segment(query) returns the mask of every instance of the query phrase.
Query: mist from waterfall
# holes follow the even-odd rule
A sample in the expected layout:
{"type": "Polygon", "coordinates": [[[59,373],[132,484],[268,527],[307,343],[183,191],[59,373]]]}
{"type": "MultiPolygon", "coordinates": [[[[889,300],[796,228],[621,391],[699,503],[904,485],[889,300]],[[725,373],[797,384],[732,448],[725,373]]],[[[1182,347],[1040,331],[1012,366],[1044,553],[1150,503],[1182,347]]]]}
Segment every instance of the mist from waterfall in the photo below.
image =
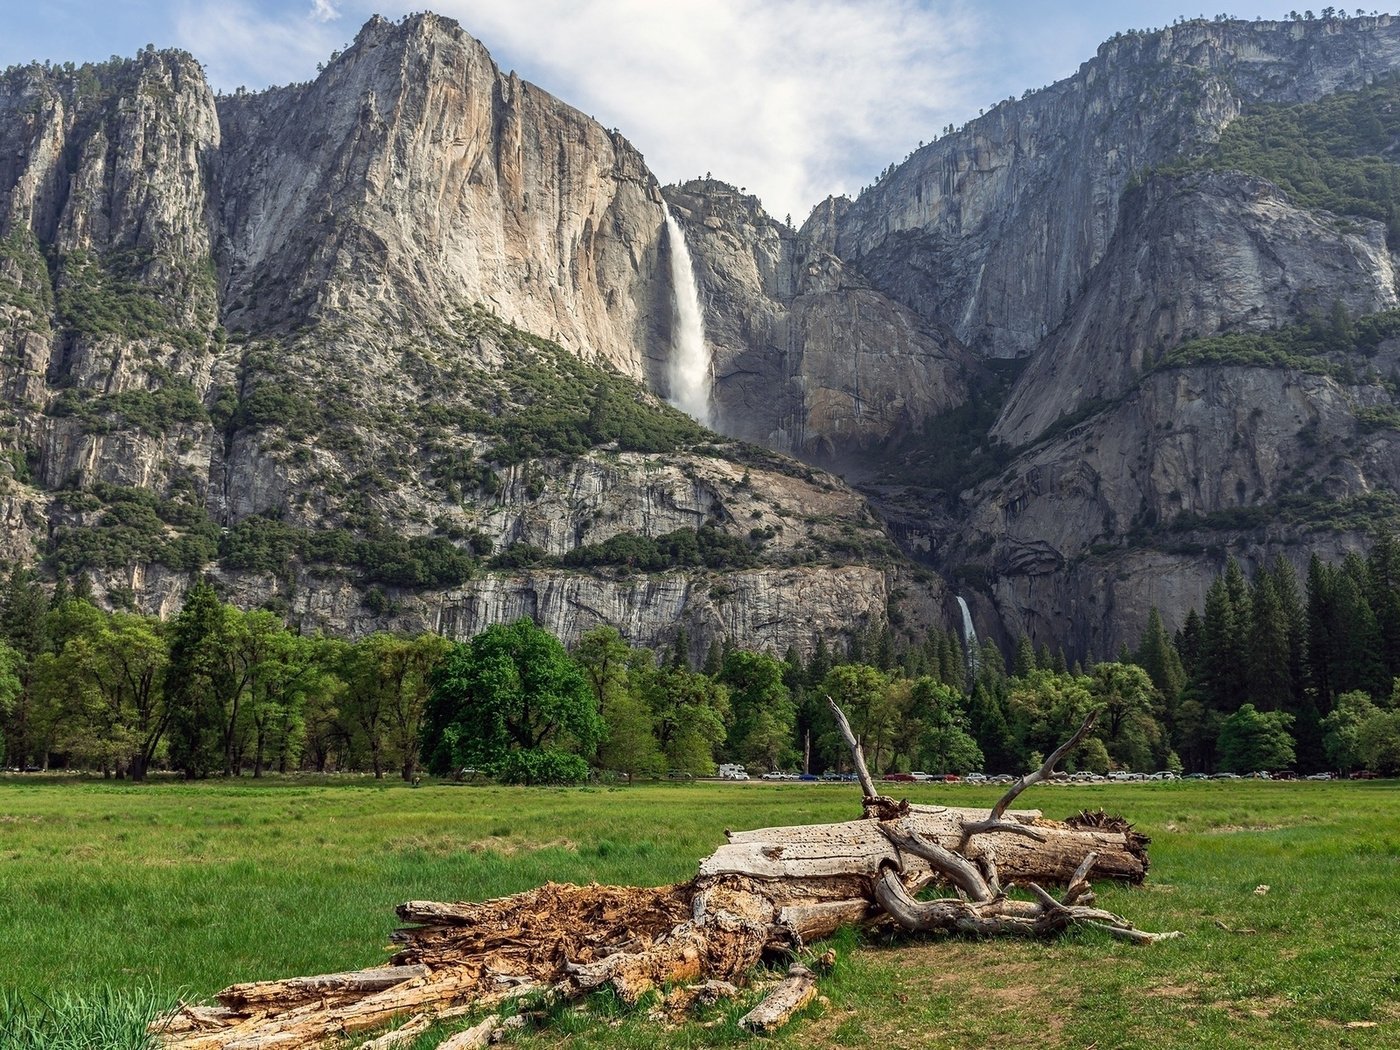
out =
{"type": "Polygon", "coordinates": [[[669,369],[670,403],[707,427],[713,424],[711,393],[711,355],[705,339],[702,310],[691,257],[682,229],[667,207],[665,217],[669,241],[669,251],[673,296],[672,354],[669,369]]]}
{"type": "Polygon", "coordinates": [[[964,653],[969,691],[974,686],[978,667],[978,643],[969,608],[963,597],[959,595],[955,598],[962,613],[964,653]]]}

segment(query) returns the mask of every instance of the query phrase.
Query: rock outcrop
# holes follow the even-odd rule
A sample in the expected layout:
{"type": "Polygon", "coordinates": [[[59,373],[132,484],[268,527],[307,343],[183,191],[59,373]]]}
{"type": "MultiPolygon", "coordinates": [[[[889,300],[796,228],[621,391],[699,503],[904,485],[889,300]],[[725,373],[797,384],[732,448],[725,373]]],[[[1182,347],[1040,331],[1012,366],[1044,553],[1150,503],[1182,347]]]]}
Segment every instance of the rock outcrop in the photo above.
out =
{"type": "Polygon", "coordinates": [[[393,23],[374,18],[314,82],[215,98],[190,55],[153,51],[94,67],[16,67],[0,77],[0,404],[8,419],[0,461],[0,556],[91,574],[113,599],[170,613],[193,572],[215,570],[229,595],[334,631],[438,628],[462,635],[491,619],[528,611],[567,637],[609,621],[641,645],[668,642],[684,625],[697,651],[722,634],[781,649],[880,622],[893,602],[936,618],[947,597],[939,580],[909,572],[866,502],[834,477],[696,428],[641,389],[665,395],[673,332],[667,206],[686,232],[713,349],[717,422],[723,433],[880,482],[871,492],[908,554],[958,579],[984,629],[1104,654],[1135,638],[1153,604],[1175,625],[1229,551],[1259,557],[1354,545],[1396,488],[1396,348],[1320,353],[1311,362],[1186,359],[1171,352],[1196,336],[1267,330],[1336,310],[1342,321],[1398,306],[1396,265],[1383,222],[1311,210],[1265,179],[1232,171],[1182,172],[1257,102],[1296,104],[1374,83],[1400,68],[1400,24],[1389,16],[1280,22],[1199,21],[1114,38],[1072,77],[991,111],[915,153],[855,200],[824,201],[798,230],[770,218],[754,198],[710,178],[663,189],[626,139],[497,66],[479,43],[448,20],[425,14],[393,23]],[[641,569],[633,561],[678,533],[705,537],[731,558],[641,569]],[[964,450],[973,469],[918,490],[879,462],[942,457],[927,477],[951,477],[964,450]],[[948,441],[953,426],[989,431],[985,443],[948,441]]]}
{"type": "Polygon", "coordinates": [[[1359,87],[1400,67],[1400,21],[1380,17],[1290,22],[1191,21],[1155,32],[1121,35],[1104,45],[1075,75],[1017,100],[1005,100],[958,131],[924,147],[831,218],[836,255],[858,267],[874,287],[929,319],[948,325],[967,346],[992,357],[1029,355],[1066,316],[1113,239],[1122,193],[1135,176],[1215,138],[1253,100],[1309,101],[1342,89],[1359,87]]]}
{"type": "Polygon", "coordinates": [[[1339,302],[1354,317],[1394,308],[1398,304],[1396,272],[1383,223],[1312,212],[1293,206],[1278,188],[1263,179],[1227,172],[1173,178],[1159,175],[1125,199],[1117,231],[1066,321],[1051,333],[1036,352],[993,429],[993,436],[1015,447],[1029,443],[1062,415],[1072,415],[1090,402],[1118,398],[1169,349],[1185,341],[1223,331],[1265,331],[1311,315],[1326,317],[1339,302]]]}
{"type": "Polygon", "coordinates": [[[686,228],[704,296],[707,338],[713,350],[717,425],[723,432],[820,462],[840,464],[851,452],[875,447],[964,402],[976,362],[948,332],[874,290],[857,271],[826,249],[806,230],[798,232],[766,215],[757,199],[715,180],[698,180],[665,190],[673,211],[686,228]]]}
{"type": "Polygon", "coordinates": [[[449,609],[459,632],[481,627],[485,617],[533,613],[571,640],[594,623],[613,622],[636,644],[668,644],[684,625],[699,653],[719,637],[800,649],[885,620],[894,550],[863,500],[833,477],[687,427],[634,384],[661,386],[673,338],[664,204],[658,183],[626,139],[496,65],[481,45],[449,20],[424,14],[393,23],[375,17],[313,83],[215,98],[190,55],[148,50],[133,60],[81,67],[16,67],[0,81],[0,383],[13,422],[6,435],[0,555],[92,576],[100,594],[168,615],[195,573],[212,571],[233,600],[280,609],[307,627],[346,633],[440,628],[449,609]],[[736,570],[631,568],[611,553],[574,567],[567,556],[612,540],[644,544],[676,532],[723,536],[736,570]],[[432,554],[423,564],[381,564],[409,550],[432,554]],[[497,557],[463,582],[463,564],[497,557]]]}
{"type": "Polygon", "coordinates": [[[1373,382],[1353,382],[1282,368],[1214,366],[1159,369],[1142,380],[1131,392],[1079,425],[1028,450],[1003,474],[966,495],[967,524],[945,554],[949,564],[978,565],[980,585],[1008,634],[1062,642],[1074,653],[1105,656],[1136,640],[1154,604],[1177,623],[1189,608],[1201,608],[1205,589],[1233,552],[1254,569],[1280,554],[1303,570],[1311,552],[1336,553],[1359,546],[1376,496],[1400,490],[1400,430],[1366,425],[1357,414],[1368,405],[1389,404],[1391,396],[1380,379],[1400,362],[1400,348],[1391,344],[1369,363],[1373,382]]]}

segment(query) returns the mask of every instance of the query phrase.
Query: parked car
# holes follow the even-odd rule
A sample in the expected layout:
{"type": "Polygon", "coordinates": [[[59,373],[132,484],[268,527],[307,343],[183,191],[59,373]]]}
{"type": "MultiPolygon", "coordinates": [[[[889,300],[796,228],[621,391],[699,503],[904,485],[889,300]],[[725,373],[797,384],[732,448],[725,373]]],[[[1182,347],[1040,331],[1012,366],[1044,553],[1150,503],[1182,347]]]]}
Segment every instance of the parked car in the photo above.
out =
{"type": "Polygon", "coordinates": [[[822,780],[829,782],[839,782],[843,780],[843,775],[833,770],[829,770],[822,774],[822,780]]]}
{"type": "Polygon", "coordinates": [[[1321,772],[1313,774],[1307,776],[1306,779],[1310,781],[1328,781],[1333,779],[1331,772],[1321,772]]]}
{"type": "Polygon", "coordinates": [[[784,773],[776,771],[771,771],[766,773],[762,774],[761,779],[771,781],[785,780],[786,776],[784,773]]]}
{"type": "Polygon", "coordinates": [[[799,775],[797,779],[806,782],[817,782],[821,778],[814,774],[808,773],[804,773],[799,775]]]}
{"type": "Polygon", "coordinates": [[[911,771],[909,775],[916,781],[923,782],[935,779],[931,774],[923,771],[911,771]]]}
{"type": "Polygon", "coordinates": [[[886,781],[909,782],[915,782],[915,777],[909,773],[894,772],[885,774],[882,779],[886,781]]]}
{"type": "Polygon", "coordinates": [[[1378,779],[1379,775],[1373,771],[1365,770],[1352,772],[1349,779],[1358,780],[1369,780],[1378,779]]]}
{"type": "Polygon", "coordinates": [[[939,778],[942,782],[953,783],[960,782],[961,778],[958,774],[950,773],[946,773],[939,778]]]}
{"type": "Polygon", "coordinates": [[[964,781],[968,783],[984,783],[988,781],[987,775],[979,772],[971,772],[964,776],[964,781]]]}

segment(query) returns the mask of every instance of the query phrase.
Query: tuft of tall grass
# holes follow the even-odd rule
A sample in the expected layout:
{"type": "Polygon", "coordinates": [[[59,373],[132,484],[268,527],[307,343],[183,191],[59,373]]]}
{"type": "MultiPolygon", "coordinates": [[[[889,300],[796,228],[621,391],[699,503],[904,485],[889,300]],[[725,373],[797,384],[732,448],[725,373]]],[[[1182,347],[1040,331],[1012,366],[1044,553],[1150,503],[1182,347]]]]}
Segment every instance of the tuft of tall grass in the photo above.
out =
{"type": "Polygon", "coordinates": [[[152,1019],[173,1004],[150,989],[106,989],[41,997],[0,988],[0,1050],[150,1050],[156,1045],[146,1030],[152,1019]]]}

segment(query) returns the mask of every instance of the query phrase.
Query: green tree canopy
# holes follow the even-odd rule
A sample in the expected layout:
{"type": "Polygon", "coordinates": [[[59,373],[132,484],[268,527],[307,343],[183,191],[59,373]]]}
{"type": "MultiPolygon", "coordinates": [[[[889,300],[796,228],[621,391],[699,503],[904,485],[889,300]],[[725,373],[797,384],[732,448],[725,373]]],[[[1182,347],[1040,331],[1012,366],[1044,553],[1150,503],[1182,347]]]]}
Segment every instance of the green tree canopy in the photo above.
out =
{"type": "Polygon", "coordinates": [[[527,782],[582,779],[587,774],[587,756],[594,753],[606,729],[593,694],[583,673],[554,636],[524,618],[508,625],[493,625],[465,644],[454,645],[436,670],[423,733],[423,753],[431,770],[439,774],[464,766],[493,769],[500,778],[527,782]]]}
{"type": "Polygon", "coordinates": [[[1243,773],[1265,770],[1289,769],[1295,761],[1294,743],[1288,729],[1294,718],[1282,711],[1260,712],[1251,704],[1246,703],[1222,721],[1218,743],[1221,766],[1227,770],[1243,773]]]}

